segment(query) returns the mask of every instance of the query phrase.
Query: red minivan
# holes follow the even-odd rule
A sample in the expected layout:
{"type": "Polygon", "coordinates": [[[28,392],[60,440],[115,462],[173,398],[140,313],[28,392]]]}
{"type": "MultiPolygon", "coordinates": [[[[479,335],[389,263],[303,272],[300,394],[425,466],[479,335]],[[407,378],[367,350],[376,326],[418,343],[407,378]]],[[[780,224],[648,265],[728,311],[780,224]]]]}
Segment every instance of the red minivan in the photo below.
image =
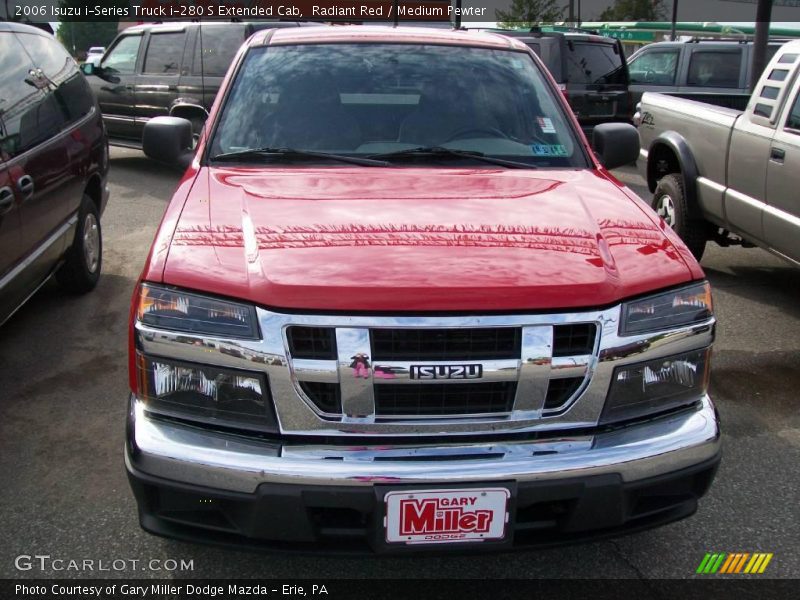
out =
{"type": "Polygon", "coordinates": [[[100,276],[102,257],[101,216],[108,200],[107,175],[109,166],[107,140],[99,109],[86,81],[71,56],[48,32],[26,25],[0,21],[0,323],[4,323],[52,274],[67,289],[78,294],[94,289],[100,276]]]}

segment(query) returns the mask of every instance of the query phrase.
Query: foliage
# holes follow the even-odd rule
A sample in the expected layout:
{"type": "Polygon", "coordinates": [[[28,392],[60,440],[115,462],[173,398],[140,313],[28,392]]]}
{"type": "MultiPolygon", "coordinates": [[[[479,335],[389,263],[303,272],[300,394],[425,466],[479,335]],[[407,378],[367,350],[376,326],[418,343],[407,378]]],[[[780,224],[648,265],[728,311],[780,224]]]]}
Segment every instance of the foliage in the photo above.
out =
{"type": "Polygon", "coordinates": [[[665,0],[615,0],[614,4],[605,9],[600,15],[598,20],[603,21],[658,21],[666,19],[667,10],[665,4],[665,0]]]}
{"type": "Polygon", "coordinates": [[[505,29],[518,28],[528,28],[543,22],[552,23],[563,19],[564,7],[559,7],[559,0],[513,0],[510,9],[506,11],[496,10],[495,15],[500,27],[505,29]]]}

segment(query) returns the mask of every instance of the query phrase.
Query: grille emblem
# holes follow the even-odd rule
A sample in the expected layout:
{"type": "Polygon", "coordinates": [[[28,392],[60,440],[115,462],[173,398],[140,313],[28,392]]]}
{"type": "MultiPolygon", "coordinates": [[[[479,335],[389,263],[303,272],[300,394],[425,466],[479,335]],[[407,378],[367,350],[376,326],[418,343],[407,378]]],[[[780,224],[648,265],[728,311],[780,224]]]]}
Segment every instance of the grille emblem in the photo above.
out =
{"type": "Polygon", "coordinates": [[[467,365],[410,365],[410,378],[421,380],[455,380],[460,379],[469,380],[482,378],[483,372],[482,364],[471,364],[467,365]]]}

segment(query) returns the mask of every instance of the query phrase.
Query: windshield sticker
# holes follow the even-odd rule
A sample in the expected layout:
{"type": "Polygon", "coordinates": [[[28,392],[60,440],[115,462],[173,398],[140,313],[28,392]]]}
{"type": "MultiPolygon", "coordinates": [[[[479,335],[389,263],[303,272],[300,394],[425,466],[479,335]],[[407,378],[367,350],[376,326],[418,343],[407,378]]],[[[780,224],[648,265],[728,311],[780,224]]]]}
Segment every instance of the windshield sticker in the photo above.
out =
{"type": "Polygon", "coordinates": [[[556,132],[551,119],[546,117],[538,117],[537,120],[539,126],[543,133],[548,133],[552,134],[556,132]]]}
{"type": "Polygon", "coordinates": [[[542,156],[559,157],[570,156],[564,145],[556,145],[534,144],[531,146],[534,156],[542,156]]]}

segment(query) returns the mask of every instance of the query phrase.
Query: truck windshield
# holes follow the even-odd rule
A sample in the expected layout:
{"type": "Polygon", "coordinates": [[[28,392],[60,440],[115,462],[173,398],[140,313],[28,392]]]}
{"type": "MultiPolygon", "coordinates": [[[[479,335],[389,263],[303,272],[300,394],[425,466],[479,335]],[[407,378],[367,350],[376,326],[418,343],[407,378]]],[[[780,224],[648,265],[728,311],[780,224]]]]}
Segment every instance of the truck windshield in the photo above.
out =
{"type": "Polygon", "coordinates": [[[495,158],[533,167],[587,167],[587,161],[572,127],[535,61],[524,52],[458,46],[366,43],[358,44],[313,44],[256,48],[249,51],[230,91],[208,152],[209,159],[226,154],[244,162],[275,161],[324,161],[323,153],[378,158],[393,165],[457,163],[491,167],[502,163],[478,159],[495,158]],[[242,152],[251,149],[269,149],[273,152],[242,152]],[[314,151],[317,156],[295,152],[284,151],[314,151]],[[444,152],[443,148],[462,152],[444,152]]]}

